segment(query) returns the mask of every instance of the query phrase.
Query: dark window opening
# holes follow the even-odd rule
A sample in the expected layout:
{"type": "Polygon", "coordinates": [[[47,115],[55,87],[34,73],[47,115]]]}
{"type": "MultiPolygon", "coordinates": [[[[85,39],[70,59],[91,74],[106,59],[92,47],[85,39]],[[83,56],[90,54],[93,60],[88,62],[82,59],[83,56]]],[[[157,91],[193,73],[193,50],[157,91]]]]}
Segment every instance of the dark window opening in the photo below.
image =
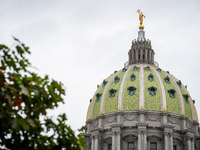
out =
{"type": "Polygon", "coordinates": [[[178,147],[174,145],[173,148],[173,150],[179,150],[176,148],[178,147]]]}
{"type": "Polygon", "coordinates": [[[112,144],[108,144],[108,150],[112,150],[112,144]]]}
{"type": "Polygon", "coordinates": [[[134,142],[129,142],[128,145],[128,150],[135,150],[134,146],[134,142]]]}
{"type": "Polygon", "coordinates": [[[157,143],[150,143],[150,150],[157,150],[157,143]]]}

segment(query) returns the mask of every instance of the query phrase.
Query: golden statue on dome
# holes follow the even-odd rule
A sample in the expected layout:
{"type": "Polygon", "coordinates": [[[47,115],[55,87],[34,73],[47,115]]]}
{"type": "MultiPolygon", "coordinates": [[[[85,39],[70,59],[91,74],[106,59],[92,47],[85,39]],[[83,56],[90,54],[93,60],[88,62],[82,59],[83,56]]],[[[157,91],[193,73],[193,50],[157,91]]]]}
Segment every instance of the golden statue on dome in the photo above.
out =
{"type": "Polygon", "coordinates": [[[142,12],[141,12],[139,8],[137,11],[139,15],[140,25],[139,24],[139,29],[144,29],[143,21],[143,17],[146,18],[142,12]]]}

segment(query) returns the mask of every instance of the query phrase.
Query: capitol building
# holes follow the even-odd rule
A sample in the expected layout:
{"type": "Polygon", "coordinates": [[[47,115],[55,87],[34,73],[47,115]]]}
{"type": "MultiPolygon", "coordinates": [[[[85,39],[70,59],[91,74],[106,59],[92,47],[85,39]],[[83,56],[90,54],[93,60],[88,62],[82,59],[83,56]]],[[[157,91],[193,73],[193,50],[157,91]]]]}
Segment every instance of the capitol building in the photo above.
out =
{"type": "Polygon", "coordinates": [[[104,79],[102,79],[102,83],[98,87],[90,101],[87,113],[86,127],[86,131],[85,135],[87,150],[200,150],[200,130],[198,117],[195,102],[183,82],[168,71],[162,70],[154,59],[155,53],[151,45],[151,41],[145,38],[144,25],[141,23],[144,16],[139,10],[140,20],[140,24],[137,38],[133,40],[130,50],[128,52],[129,59],[121,70],[113,72],[113,73],[104,79]]]}

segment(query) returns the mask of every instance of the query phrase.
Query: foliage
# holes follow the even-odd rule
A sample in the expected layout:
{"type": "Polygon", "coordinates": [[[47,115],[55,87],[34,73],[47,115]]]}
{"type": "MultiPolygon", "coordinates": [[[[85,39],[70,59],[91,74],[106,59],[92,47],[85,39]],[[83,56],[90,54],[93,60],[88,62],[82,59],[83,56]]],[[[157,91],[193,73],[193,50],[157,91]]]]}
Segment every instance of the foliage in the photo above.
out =
{"type": "Polygon", "coordinates": [[[27,149],[29,150],[42,149],[49,150],[54,149],[58,150],[62,149],[73,150],[80,150],[84,145],[84,141],[81,135],[76,136],[71,128],[66,123],[67,118],[65,114],[59,115],[56,121],[53,121],[53,119],[47,115],[47,110],[57,108],[59,102],[64,103],[63,96],[65,95],[65,91],[62,83],[52,80],[48,76],[42,77],[38,76],[37,74],[30,71],[31,65],[30,61],[25,57],[30,53],[29,48],[19,41],[18,39],[14,38],[15,44],[11,49],[5,45],[0,45],[0,107],[0,149],[18,149],[23,150],[27,149]],[[46,118],[41,120],[41,117],[46,118]]]}

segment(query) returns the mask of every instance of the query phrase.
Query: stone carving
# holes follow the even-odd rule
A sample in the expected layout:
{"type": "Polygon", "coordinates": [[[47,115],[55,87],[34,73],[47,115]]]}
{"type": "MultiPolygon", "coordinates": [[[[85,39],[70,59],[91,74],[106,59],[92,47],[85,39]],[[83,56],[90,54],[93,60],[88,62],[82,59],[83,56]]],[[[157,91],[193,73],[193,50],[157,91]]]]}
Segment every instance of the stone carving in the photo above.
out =
{"type": "Polygon", "coordinates": [[[93,122],[92,125],[93,127],[97,127],[99,123],[99,121],[97,120],[93,122]]]}
{"type": "Polygon", "coordinates": [[[170,123],[180,125],[180,120],[178,119],[172,118],[168,118],[168,123],[170,123]]]}
{"type": "Polygon", "coordinates": [[[111,123],[116,122],[116,116],[113,116],[105,118],[105,123],[111,123]]]}
{"type": "Polygon", "coordinates": [[[147,121],[160,121],[160,116],[152,115],[148,115],[147,117],[147,121]]]}
{"type": "Polygon", "coordinates": [[[136,115],[126,114],[128,115],[124,115],[124,121],[137,121],[138,120],[138,116],[136,115]]]}
{"type": "Polygon", "coordinates": [[[186,123],[186,126],[190,129],[194,126],[190,123],[186,123]]]}

